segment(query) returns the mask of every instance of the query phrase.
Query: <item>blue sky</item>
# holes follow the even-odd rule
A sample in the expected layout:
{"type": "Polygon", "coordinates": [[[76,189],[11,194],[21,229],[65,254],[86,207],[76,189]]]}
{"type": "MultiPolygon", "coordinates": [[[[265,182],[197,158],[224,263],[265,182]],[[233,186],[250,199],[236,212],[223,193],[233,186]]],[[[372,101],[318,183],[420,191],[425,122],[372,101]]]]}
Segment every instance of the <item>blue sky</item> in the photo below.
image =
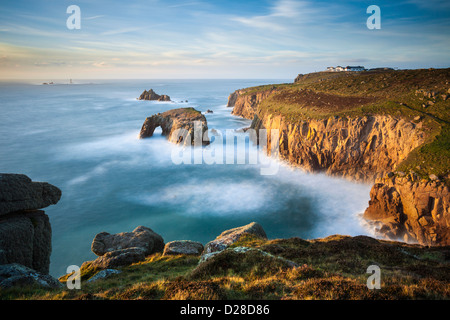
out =
{"type": "Polygon", "coordinates": [[[251,78],[290,79],[301,73],[319,71],[333,65],[363,65],[367,67],[387,66],[401,68],[450,67],[450,0],[352,1],[306,1],[286,0],[260,1],[134,0],[124,1],[2,0],[0,4],[0,79],[44,79],[171,78],[251,78]],[[66,27],[67,7],[74,4],[81,8],[81,30],[70,30],[66,27]],[[365,24],[370,15],[365,12],[369,5],[378,5],[381,10],[381,30],[369,30],[365,24]]]}

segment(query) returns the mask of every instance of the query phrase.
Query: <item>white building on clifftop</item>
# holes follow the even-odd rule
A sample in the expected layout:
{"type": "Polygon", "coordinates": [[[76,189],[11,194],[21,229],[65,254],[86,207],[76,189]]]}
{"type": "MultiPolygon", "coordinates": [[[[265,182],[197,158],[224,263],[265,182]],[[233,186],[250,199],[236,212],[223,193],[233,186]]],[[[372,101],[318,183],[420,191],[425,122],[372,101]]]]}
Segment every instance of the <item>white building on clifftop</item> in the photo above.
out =
{"type": "Polygon", "coordinates": [[[367,70],[363,67],[365,66],[349,66],[345,67],[339,66],[335,66],[337,67],[327,67],[327,70],[325,71],[334,72],[351,71],[363,71],[367,70]]]}

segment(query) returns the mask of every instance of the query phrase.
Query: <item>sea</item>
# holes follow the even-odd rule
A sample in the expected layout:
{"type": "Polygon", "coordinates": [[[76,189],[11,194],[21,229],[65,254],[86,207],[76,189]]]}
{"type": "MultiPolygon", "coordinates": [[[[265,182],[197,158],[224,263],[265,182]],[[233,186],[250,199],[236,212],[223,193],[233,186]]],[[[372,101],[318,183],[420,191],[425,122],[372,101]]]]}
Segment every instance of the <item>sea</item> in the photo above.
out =
{"type": "Polygon", "coordinates": [[[88,80],[56,81],[49,85],[43,85],[41,81],[0,82],[0,173],[23,173],[33,180],[49,182],[62,190],[61,201],[44,209],[49,217],[52,228],[52,248],[50,274],[57,277],[66,273],[68,266],[81,264],[97,257],[91,251],[92,240],[98,232],[120,233],[133,231],[137,226],[147,226],[162,236],[165,242],[176,240],[193,240],[205,244],[225,230],[247,224],[254,221],[262,225],[269,239],[297,237],[311,239],[337,234],[348,235],[372,235],[360,216],[368,205],[370,186],[322,174],[312,174],[291,166],[274,156],[269,158],[249,139],[245,139],[247,154],[256,150],[259,161],[202,162],[174,161],[174,156],[187,152],[185,147],[168,142],[158,127],[152,138],[138,139],[139,132],[146,117],[175,108],[190,107],[205,113],[209,129],[218,132],[231,132],[238,136],[248,134],[239,129],[250,127],[251,121],[231,114],[232,108],[227,107],[228,95],[238,89],[254,86],[292,81],[279,79],[231,80],[88,80]],[[150,90],[171,96],[172,102],[142,101],[137,99],[143,91],[150,90]],[[262,168],[269,165],[277,169],[264,175],[262,168]]]}

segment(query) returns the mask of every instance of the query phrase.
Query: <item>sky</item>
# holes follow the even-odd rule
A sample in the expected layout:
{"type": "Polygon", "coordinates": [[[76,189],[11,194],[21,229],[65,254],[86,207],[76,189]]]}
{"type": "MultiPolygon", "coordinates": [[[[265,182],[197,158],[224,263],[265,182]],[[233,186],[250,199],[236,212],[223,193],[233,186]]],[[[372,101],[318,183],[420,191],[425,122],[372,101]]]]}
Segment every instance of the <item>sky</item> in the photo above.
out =
{"type": "Polygon", "coordinates": [[[333,1],[273,0],[208,0],[129,0],[125,1],[101,0],[0,0],[0,79],[112,79],[293,79],[298,74],[324,70],[329,66],[363,65],[367,68],[381,67],[408,68],[450,68],[450,0],[400,0],[396,1],[360,0],[333,1]],[[369,5],[377,5],[380,9],[381,29],[368,29],[367,24],[369,5]],[[72,15],[66,11],[71,4],[80,7],[80,29],[68,29],[66,21],[72,15]]]}

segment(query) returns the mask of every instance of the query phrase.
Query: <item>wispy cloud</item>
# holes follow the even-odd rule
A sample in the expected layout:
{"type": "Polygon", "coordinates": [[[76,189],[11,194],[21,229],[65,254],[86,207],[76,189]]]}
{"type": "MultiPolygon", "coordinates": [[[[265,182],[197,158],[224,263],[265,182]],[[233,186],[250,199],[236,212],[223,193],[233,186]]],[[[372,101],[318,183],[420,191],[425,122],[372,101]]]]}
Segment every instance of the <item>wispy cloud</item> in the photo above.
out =
{"type": "Polygon", "coordinates": [[[122,34],[131,33],[142,30],[142,28],[139,28],[134,27],[130,28],[127,28],[112,30],[100,33],[104,36],[107,35],[115,35],[122,34]]]}
{"type": "Polygon", "coordinates": [[[203,3],[201,2],[189,2],[185,3],[181,3],[168,6],[168,8],[176,8],[190,6],[195,6],[200,5],[203,3]]]}
{"type": "Polygon", "coordinates": [[[95,15],[97,16],[87,17],[82,17],[83,20],[92,20],[102,18],[106,16],[103,15],[95,15]]]}
{"type": "Polygon", "coordinates": [[[276,31],[284,31],[292,28],[293,23],[295,24],[304,23],[311,21],[311,17],[317,16],[324,13],[319,8],[315,7],[309,2],[305,1],[283,0],[279,0],[272,5],[269,9],[269,12],[265,15],[260,15],[247,17],[243,16],[233,17],[231,19],[250,27],[258,28],[276,31]]]}

